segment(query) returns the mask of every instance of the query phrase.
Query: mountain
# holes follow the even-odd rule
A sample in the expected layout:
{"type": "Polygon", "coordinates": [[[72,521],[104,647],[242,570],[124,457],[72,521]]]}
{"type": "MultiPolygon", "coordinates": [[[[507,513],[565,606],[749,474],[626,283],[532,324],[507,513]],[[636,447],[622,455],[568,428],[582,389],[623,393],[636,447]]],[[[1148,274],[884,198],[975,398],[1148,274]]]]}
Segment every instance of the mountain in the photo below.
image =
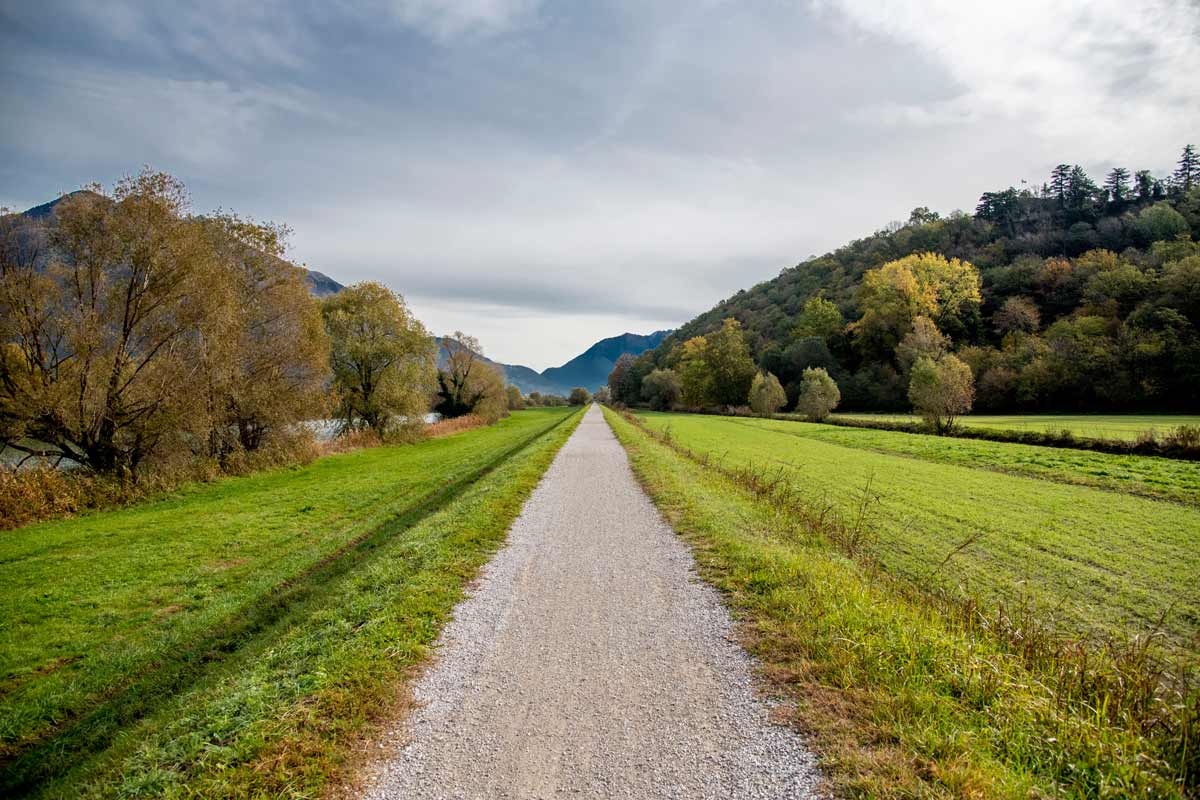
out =
{"type": "MultiPolygon", "coordinates": [[[[293,265],[304,272],[310,288],[310,293],[315,297],[322,298],[336,293],[345,287],[335,280],[320,272],[293,265]]],[[[53,224],[55,208],[65,198],[80,194],[91,194],[90,190],[78,190],[42,204],[32,207],[19,215],[32,222],[41,222],[53,224]]]]}
{"type": "Polygon", "coordinates": [[[559,367],[549,368],[541,373],[541,377],[567,389],[580,386],[592,391],[604,385],[617,360],[623,354],[639,355],[658,346],[671,332],[664,330],[645,335],[627,333],[599,341],[582,353],[559,367]]]}
{"type": "Polygon", "coordinates": [[[1044,185],[984,192],[973,214],[957,211],[945,217],[919,206],[908,219],[781,271],[778,276],[742,290],[683,325],[641,360],[638,375],[673,364],[670,354],[679,342],[714,331],[732,316],[742,325],[756,365],[777,375],[794,404],[805,367],[824,367],[839,385],[844,410],[905,410],[912,352],[949,350],[970,366],[975,380],[976,410],[1195,410],[1200,399],[1200,159],[1189,146],[1171,177],[1156,178],[1148,171],[1114,169],[1100,186],[1080,166],[1058,165],[1044,185]],[[978,295],[949,303],[941,297],[956,297],[946,276],[961,267],[978,287],[978,295]],[[914,316],[932,317],[938,339],[903,341],[914,328],[914,316]]]}
{"type": "MultiPolygon", "coordinates": [[[[636,356],[655,347],[669,335],[671,331],[660,331],[647,335],[627,333],[599,341],[582,353],[559,367],[550,368],[540,373],[528,366],[504,364],[479,355],[483,361],[500,369],[508,382],[518,387],[526,395],[533,392],[566,396],[572,388],[582,386],[592,392],[604,384],[617,359],[622,355],[628,353],[636,356]]],[[[444,353],[439,350],[439,366],[443,365],[444,353]]],[[[440,336],[436,340],[440,348],[442,340],[440,336]]]]}

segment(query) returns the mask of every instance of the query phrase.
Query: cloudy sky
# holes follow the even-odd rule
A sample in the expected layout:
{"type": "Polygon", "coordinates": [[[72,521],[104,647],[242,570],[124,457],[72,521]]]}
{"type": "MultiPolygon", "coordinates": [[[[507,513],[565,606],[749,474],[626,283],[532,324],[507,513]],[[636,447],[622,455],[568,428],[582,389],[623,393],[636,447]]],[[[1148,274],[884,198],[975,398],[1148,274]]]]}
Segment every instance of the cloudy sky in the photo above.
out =
{"type": "Polygon", "coordinates": [[[346,283],[373,278],[401,292],[432,331],[471,331],[498,360],[541,368],[557,365],[603,336],[675,326],[735,291],[902,217],[914,206],[971,209],[981,192],[1027,180],[1040,183],[1055,162],[1079,162],[1098,176],[1115,164],[1167,173],[1184,142],[1200,142],[1200,5],[1192,0],[1016,0],[989,4],[944,0],[809,0],[546,2],[535,0],[366,0],[155,2],[0,0],[0,204],[21,210],[92,181],[109,183],[146,163],[185,179],[198,212],[221,207],[293,227],[291,257],[346,283]]]}

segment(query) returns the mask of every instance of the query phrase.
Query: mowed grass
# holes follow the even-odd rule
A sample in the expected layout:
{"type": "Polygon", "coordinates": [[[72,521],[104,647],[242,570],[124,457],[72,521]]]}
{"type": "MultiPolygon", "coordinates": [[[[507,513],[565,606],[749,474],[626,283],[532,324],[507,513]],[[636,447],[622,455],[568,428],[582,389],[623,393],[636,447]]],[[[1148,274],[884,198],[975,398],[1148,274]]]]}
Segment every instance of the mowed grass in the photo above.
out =
{"type": "MultiPolygon", "coordinates": [[[[831,455],[828,443],[802,441],[721,418],[638,415],[656,431],[671,426],[672,442],[667,446],[611,411],[606,417],[629,454],[634,471],[675,530],[692,544],[702,576],[721,590],[741,624],[744,645],[760,659],[764,676],[795,704],[792,719],[808,736],[839,796],[886,798],[1183,798],[1192,796],[1200,770],[1195,748],[1197,698],[1138,682],[1136,663],[1109,661],[1105,650],[1086,655],[1070,649],[1064,657],[1030,658],[1020,639],[1033,630],[1011,629],[999,636],[995,616],[964,614],[926,594],[924,585],[893,576],[874,559],[855,556],[826,536],[812,514],[794,514],[736,476],[729,463],[750,451],[771,451],[782,445],[809,450],[818,467],[803,476],[835,481],[846,460],[831,455]],[[697,448],[716,444],[729,453],[720,463],[697,454],[697,448]]],[[[851,459],[874,456],[861,450],[846,450],[851,459]]],[[[891,473],[881,472],[880,487],[886,489],[891,473]]]]}
{"type": "Polygon", "coordinates": [[[790,435],[856,449],[867,450],[972,468],[1003,472],[1065,483],[1097,487],[1115,491],[1200,506],[1200,462],[1136,455],[1118,455],[1084,450],[924,435],[909,435],[891,431],[807,423],[773,425],[772,428],[790,435]]]}
{"type": "MultiPolygon", "coordinates": [[[[53,785],[57,796],[79,796],[80,784],[61,775],[77,763],[83,770],[136,742],[144,743],[170,729],[197,750],[192,755],[226,751],[229,724],[243,733],[267,725],[290,730],[305,720],[280,718],[277,703],[310,702],[329,681],[351,681],[341,696],[353,705],[355,680],[374,685],[375,673],[358,676],[311,666],[320,661],[363,659],[391,674],[378,658],[412,664],[474,568],[497,543],[569,428],[570,408],[522,411],[495,425],[413,445],[377,448],[322,459],[309,466],[199,486],[154,503],[11,531],[0,536],[1,700],[3,785],[11,792],[53,785]],[[345,614],[385,617],[386,643],[343,623],[345,614]],[[282,685],[256,671],[261,666],[280,671],[282,685]],[[234,685],[245,687],[254,697],[234,697],[234,685]],[[356,643],[341,660],[344,636],[356,643]]],[[[268,736],[249,742],[245,751],[197,764],[180,758],[167,771],[224,770],[282,739],[268,736]]],[[[115,757],[111,779],[127,784],[130,770],[156,786],[178,786],[170,774],[161,781],[115,757]]],[[[160,796],[158,789],[117,790],[100,780],[98,793],[160,796]]]]}
{"type": "MultiPolygon", "coordinates": [[[[1200,426],[1200,415],[1167,414],[1155,415],[1116,414],[1112,415],[1077,414],[1054,414],[1002,415],[972,414],[960,418],[959,423],[966,427],[1036,433],[1068,431],[1077,437],[1135,441],[1141,434],[1152,431],[1160,437],[1181,426],[1200,426]]],[[[862,420],[885,422],[921,423],[921,417],[910,414],[861,413],[833,414],[833,419],[862,420]]]]}
{"type": "MultiPolygon", "coordinates": [[[[865,549],[889,571],[920,585],[979,600],[985,605],[1030,603],[1062,632],[1097,639],[1163,633],[1177,649],[1200,652],[1200,508],[1113,491],[1122,483],[1114,478],[1105,489],[1041,479],[1039,471],[1070,473],[1077,468],[1070,461],[1028,465],[1040,448],[994,443],[980,443],[901,433],[849,430],[789,421],[647,413],[639,416],[652,431],[668,431],[679,445],[711,456],[727,467],[756,469],[785,479],[813,503],[826,505],[846,516],[856,515],[865,490],[874,498],[867,506],[865,549]],[[1008,475],[993,470],[1006,460],[1027,465],[1008,475]]],[[[1184,472],[1193,487],[1162,489],[1162,494],[1194,499],[1195,474],[1184,472]]],[[[1123,458],[1089,453],[1088,464],[1123,458]]],[[[1147,459],[1168,469],[1175,462],[1147,459]]]]}

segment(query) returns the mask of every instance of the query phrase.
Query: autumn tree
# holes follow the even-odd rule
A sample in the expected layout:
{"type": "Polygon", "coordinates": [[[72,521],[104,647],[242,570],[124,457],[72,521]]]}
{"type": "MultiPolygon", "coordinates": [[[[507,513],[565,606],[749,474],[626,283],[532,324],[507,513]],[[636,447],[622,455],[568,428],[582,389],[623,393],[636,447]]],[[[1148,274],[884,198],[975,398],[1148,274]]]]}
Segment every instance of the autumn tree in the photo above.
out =
{"type": "Polygon", "coordinates": [[[812,422],[819,422],[825,419],[840,402],[841,396],[837,385],[823,368],[807,368],[803,374],[796,406],[796,410],[812,422]]]}
{"type": "Polygon", "coordinates": [[[681,394],[680,380],[674,371],[666,369],[658,369],[651,372],[643,379],[641,393],[642,399],[649,404],[651,408],[662,411],[670,408],[679,401],[681,394]]]}
{"type": "Polygon", "coordinates": [[[913,320],[912,329],[904,337],[896,349],[896,360],[903,369],[908,370],[921,356],[927,356],[936,360],[949,351],[950,339],[940,332],[935,324],[927,317],[919,316],[913,320]]]}
{"type": "Polygon", "coordinates": [[[770,417],[787,403],[787,395],[776,376],[769,372],[757,372],[753,378],[749,392],[749,404],[753,412],[762,417],[770,417]]]}
{"type": "Polygon", "coordinates": [[[203,218],[204,231],[220,261],[225,290],[232,294],[233,308],[217,335],[204,336],[200,342],[202,363],[207,383],[206,405],[209,427],[207,438],[209,454],[218,456],[235,449],[256,450],[270,437],[285,433],[297,422],[322,415],[326,407],[326,383],[329,372],[329,343],[318,302],[311,296],[303,271],[282,260],[286,228],[249,222],[229,213],[203,218]]]}
{"type": "Polygon", "coordinates": [[[583,406],[589,404],[592,399],[592,395],[586,388],[580,387],[573,387],[568,396],[568,404],[575,406],[583,406]]]}
{"type": "Polygon", "coordinates": [[[607,382],[613,402],[629,405],[635,403],[639,398],[635,389],[636,377],[634,371],[635,357],[628,353],[623,353],[617,360],[613,369],[609,374],[607,382]]]}
{"type": "Polygon", "coordinates": [[[680,385],[680,399],[683,404],[692,408],[699,408],[711,403],[712,389],[712,377],[707,364],[707,341],[703,335],[689,339],[678,346],[672,355],[680,385]]]}
{"type": "Polygon", "coordinates": [[[865,272],[858,294],[858,304],[864,315],[852,327],[864,347],[871,352],[890,353],[912,326],[913,320],[919,316],[928,317],[943,330],[962,328],[966,318],[977,310],[981,301],[979,273],[971,263],[947,258],[935,253],[919,253],[889,262],[877,269],[865,272]]]}
{"type": "Polygon", "coordinates": [[[510,411],[521,410],[525,409],[527,404],[526,398],[523,396],[519,387],[510,384],[506,388],[507,407],[510,411]]]}
{"type": "Polygon", "coordinates": [[[150,455],[179,440],[184,422],[203,409],[202,342],[209,336],[218,336],[234,314],[233,295],[225,289],[221,266],[201,223],[187,214],[188,200],[184,185],[169,175],[148,170],[119,182],[110,197],[93,190],[64,197],[54,210],[54,224],[41,232],[19,229],[14,220],[6,222],[0,267],[0,437],[9,447],[52,457],[66,457],[98,471],[133,473],[150,455]],[[27,439],[45,443],[31,448],[27,439]]]}
{"type": "Polygon", "coordinates": [[[436,376],[435,347],[425,328],[411,313],[402,297],[376,282],[365,282],[346,288],[323,301],[321,310],[331,347],[330,358],[338,415],[344,430],[368,427],[384,436],[398,425],[417,421],[428,411],[436,376]]]}
{"type": "Polygon", "coordinates": [[[992,322],[996,332],[1002,335],[1013,333],[1032,333],[1038,330],[1040,323],[1040,313],[1035,303],[1024,297],[1009,297],[998,311],[992,316],[992,322]]]}
{"type": "Polygon", "coordinates": [[[747,402],[748,392],[756,370],[741,324],[735,318],[727,318],[720,329],[705,336],[704,362],[708,369],[711,379],[710,389],[712,402],[718,405],[741,405],[747,402]]]}
{"type": "Polygon", "coordinates": [[[507,397],[504,378],[497,369],[482,358],[482,349],[477,339],[457,330],[452,336],[441,338],[442,364],[437,375],[439,401],[434,409],[446,417],[455,417],[476,413],[492,423],[507,414],[507,397]]]}
{"type": "Polygon", "coordinates": [[[610,405],[612,401],[611,392],[610,388],[606,385],[601,387],[594,393],[594,401],[603,405],[610,405]]]}
{"type": "Polygon", "coordinates": [[[914,408],[923,418],[930,427],[940,434],[953,430],[957,417],[969,412],[974,400],[974,382],[970,367],[954,355],[947,354],[936,360],[923,355],[913,366],[908,394],[914,408]]]}

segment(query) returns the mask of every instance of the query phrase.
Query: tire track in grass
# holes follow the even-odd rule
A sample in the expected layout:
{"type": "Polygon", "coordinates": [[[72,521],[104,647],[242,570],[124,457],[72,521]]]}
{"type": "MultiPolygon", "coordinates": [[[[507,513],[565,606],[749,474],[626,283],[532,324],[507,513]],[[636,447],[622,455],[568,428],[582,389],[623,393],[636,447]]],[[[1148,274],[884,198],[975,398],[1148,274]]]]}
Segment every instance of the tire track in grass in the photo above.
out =
{"type": "Polygon", "coordinates": [[[379,546],[435,513],[535,441],[577,416],[570,413],[530,436],[523,439],[477,469],[429,493],[403,512],[348,542],[298,574],[287,579],[209,629],[207,634],[110,690],[88,709],[71,713],[49,731],[19,743],[0,762],[0,794],[16,797],[68,770],[84,757],[108,747],[123,728],[156,711],[162,704],[200,679],[208,669],[220,664],[285,617],[292,608],[308,599],[324,586],[368,560],[379,546]]]}

